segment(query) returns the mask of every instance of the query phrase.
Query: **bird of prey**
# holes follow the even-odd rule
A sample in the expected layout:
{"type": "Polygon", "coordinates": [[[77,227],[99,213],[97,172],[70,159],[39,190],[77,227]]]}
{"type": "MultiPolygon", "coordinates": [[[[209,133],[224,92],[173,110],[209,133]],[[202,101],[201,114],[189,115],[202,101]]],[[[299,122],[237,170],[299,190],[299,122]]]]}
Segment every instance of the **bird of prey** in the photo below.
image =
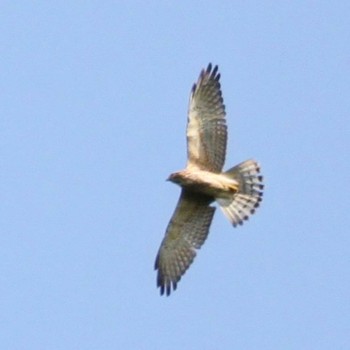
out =
{"type": "Polygon", "coordinates": [[[213,67],[210,63],[207,68],[202,70],[196,84],[193,85],[189,102],[187,132],[187,165],[185,169],[171,174],[168,179],[182,188],[180,197],[173,215],[169,223],[155,261],[155,268],[158,272],[157,277],[157,285],[160,289],[160,293],[168,295],[177,288],[177,284],[193,261],[196,255],[196,250],[200,249],[207,237],[214,213],[216,208],[211,205],[215,201],[233,226],[242,225],[259,205],[262,199],[263,184],[258,163],[253,160],[247,160],[235,166],[224,172],[222,170],[225,159],[227,139],[227,127],[225,117],[225,107],[222,96],[218,66],[213,67]]]}

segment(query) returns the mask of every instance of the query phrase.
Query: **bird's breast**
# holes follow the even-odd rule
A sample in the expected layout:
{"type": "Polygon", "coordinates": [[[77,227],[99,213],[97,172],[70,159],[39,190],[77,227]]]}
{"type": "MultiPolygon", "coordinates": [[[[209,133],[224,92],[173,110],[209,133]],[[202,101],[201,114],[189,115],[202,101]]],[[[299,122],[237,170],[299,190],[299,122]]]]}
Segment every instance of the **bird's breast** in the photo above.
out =
{"type": "Polygon", "coordinates": [[[231,197],[234,192],[232,189],[236,186],[236,181],[228,178],[224,175],[200,170],[189,170],[187,169],[177,173],[177,177],[176,182],[178,185],[191,191],[203,194],[217,198],[224,198],[231,197]]]}

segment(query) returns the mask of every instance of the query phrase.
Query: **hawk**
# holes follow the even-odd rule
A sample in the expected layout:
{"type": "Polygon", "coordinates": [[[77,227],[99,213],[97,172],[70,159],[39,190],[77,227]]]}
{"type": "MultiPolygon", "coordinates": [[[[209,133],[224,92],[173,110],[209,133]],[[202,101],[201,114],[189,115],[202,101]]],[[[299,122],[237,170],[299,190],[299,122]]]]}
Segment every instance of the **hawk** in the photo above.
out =
{"type": "Polygon", "coordinates": [[[160,289],[160,293],[168,295],[177,288],[177,284],[193,261],[196,255],[196,250],[200,249],[207,237],[216,207],[210,206],[215,201],[233,226],[242,225],[256,209],[262,200],[263,186],[258,163],[252,159],[243,162],[222,173],[225,158],[227,139],[227,127],[225,117],[225,107],[222,96],[218,66],[213,67],[210,63],[207,68],[202,70],[196,84],[194,84],[190,95],[187,130],[187,165],[185,169],[171,174],[167,180],[179,185],[182,189],[175,211],[169,223],[155,261],[155,270],[157,270],[157,285],[160,289]]]}

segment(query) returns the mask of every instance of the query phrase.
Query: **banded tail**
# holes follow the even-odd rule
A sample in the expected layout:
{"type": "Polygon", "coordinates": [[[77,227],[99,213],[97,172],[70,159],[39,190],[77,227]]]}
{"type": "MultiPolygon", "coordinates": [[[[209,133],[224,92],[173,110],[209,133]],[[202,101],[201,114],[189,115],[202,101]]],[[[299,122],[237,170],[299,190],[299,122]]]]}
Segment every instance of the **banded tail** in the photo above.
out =
{"type": "Polygon", "coordinates": [[[247,160],[228,170],[224,174],[237,181],[239,185],[238,190],[231,198],[218,198],[216,199],[224,214],[235,227],[239,224],[242,225],[244,221],[249,219],[250,215],[252,215],[262,200],[263,190],[264,186],[262,182],[263,178],[260,174],[260,168],[257,162],[253,160],[247,160]]]}

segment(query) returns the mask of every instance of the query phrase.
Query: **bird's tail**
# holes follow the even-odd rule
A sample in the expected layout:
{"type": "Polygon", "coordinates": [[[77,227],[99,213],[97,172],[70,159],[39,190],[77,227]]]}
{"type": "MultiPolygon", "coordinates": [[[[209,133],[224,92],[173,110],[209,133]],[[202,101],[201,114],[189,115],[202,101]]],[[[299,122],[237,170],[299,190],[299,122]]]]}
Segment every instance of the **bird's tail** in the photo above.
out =
{"type": "Polygon", "coordinates": [[[225,172],[224,174],[230,178],[236,180],[238,183],[238,191],[230,198],[217,198],[217,202],[225,215],[229,220],[233,226],[242,225],[244,221],[248,219],[250,215],[254,213],[256,208],[257,208],[262,200],[263,191],[262,191],[264,186],[262,182],[263,178],[260,174],[260,168],[257,162],[253,160],[247,160],[232,168],[225,172]]]}

